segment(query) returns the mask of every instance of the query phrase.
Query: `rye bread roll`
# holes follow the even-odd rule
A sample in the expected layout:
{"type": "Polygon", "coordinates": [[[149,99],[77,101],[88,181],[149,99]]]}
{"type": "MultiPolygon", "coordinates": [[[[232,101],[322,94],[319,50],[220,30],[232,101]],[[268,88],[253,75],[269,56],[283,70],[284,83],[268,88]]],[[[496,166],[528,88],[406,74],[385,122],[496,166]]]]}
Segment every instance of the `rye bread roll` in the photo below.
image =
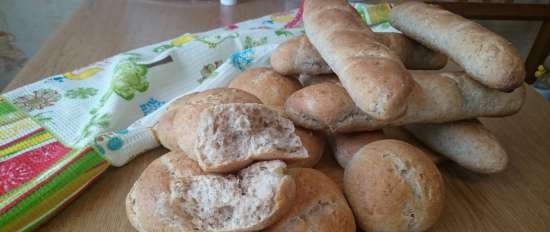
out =
{"type": "Polygon", "coordinates": [[[431,48],[443,52],[457,63],[472,77],[488,87],[505,91],[510,91],[521,86],[526,75],[524,64],[518,52],[511,43],[495,33],[472,21],[438,7],[415,1],[406,1],[392,8],[390,15],[391,24],[408,36],[431,48]]]}
{"type": "Polygon", "coordinates": [[[358,151],[345,169],[344,180],[345,193],[356,218],[356,222],[364,231],[423,231],[435,224],[441,214],[444,202],[444,185],[442,177],[434,163],[419,149],[404,142],[396,140],[381,140],[366,145],[358,151]]]}
{"type": "Polygon", "coordinates": [[[230,103],[262,103],[256,96],[241,90],[230,88],[217,88],[214,89],[188,94],[177,99],[168,105],[166,110],[160,118],[158,123],[153,129],[161,144],[165,147],[173,151],[178,150],[184,151],[188,155],[194,155],[194,138],[196,138],[196,131],[199,115],[205,108],[219,104],[230,103]]]}
{"type": "Polygon", "coordinates": [[[304,231],[327,232],[339,231],[342,232],[354,232],[356,228],[353,214],[339,186],[335,183],[327,176],[318,170],[307,168],[290,168],[289,175],[294,178],[296,185],[296,196],[292,207],[283,218],[265,230],[265,232],[300,232],[304,231]]]}
{"type": "Polygon", "coordinates": [[[234,174],[226,175],[204,174],[195,161],[188,159],[186,155],[170,152],[153,161],[143,172],[130,191],[126,200],[126,212],[131,223],[139,232],[168,231],[253,231],[264,229],[284,216],[293,205],[296,187],[293,178],[287,174],[286,164],[280,161],[265,161],[256,163],[234,174]]]}
{"type": "MultiPolygon", "coordinates": [[[[316,75],[333,73],[327,63],[323,59],[319,53],[309,41],[305,35],[301,35],[290,39],[282,43],[273,51],[270,61],[274,70],[281,74],[290,76],[299,74],[316,75]]],[[[375,33],[377,39],[396,53],[407,69],[420,69],[424,70],[439,69],[443,68],[447,62],[447,57],[443,54],[429,49],[399,33],[385,32],[387,33],[375,33]]]]}
{"type": "Polygon", "coordinates": [[[414,86],[414,82],[407,70],[396,53],[382,43],[378,41],[374,33],[364,24],[355,10],[344,0],[309,0],[304,2],[304,11],[303,18],[306,35],[325,61],[338,76],[344,87],[359,108],[371,117],[381,120],[391,120],[403,115],[406,110],[408,97],[414,86]]]}
{"type": "Polygon", "coordinates": [[[472,171],[482,173],[495,173],[504,170],[508,161],[508,157],[503,147],[498,141],[495,136],[477,120],[469,120],[439,124],[416,124],[406,125],[405,128],[428,147],[464,167],[472,171]]]}
{"type": "Polygon", "coordinates": [[[289,78],[277,73],[269,68],[251,68],[239,74],[230,82],[229,87],[245,91],[257,97],[266,105],[274,108],[282,112],[285,101],[292,93],[300,89],[301,87],[300,83],[294,78],[289,78]]]}
{"type": "Polygon", "coordinates": [[[286,115],[292,119],[298,126],[316,130],[325,130],[342,133],[348,132],[374,130],[387,126],[397,126],[415,123],[441,123],[479,117],[505,116],[516,113],[522,106],[525,96],[525,87],[519,88],[510,93],[505,93],[487,87],[473,80],[463,72],[445,72],[436,74],[422,73],[413,73],[415,81],[419,84],[413,89],[408,101],[407,112],[398,119],[388,121],[376,120],[360,110],[354,103],[344,88],[337,84],[327,82],[306,87],[296,92],[290,96],[285,104],[286,115]]]}

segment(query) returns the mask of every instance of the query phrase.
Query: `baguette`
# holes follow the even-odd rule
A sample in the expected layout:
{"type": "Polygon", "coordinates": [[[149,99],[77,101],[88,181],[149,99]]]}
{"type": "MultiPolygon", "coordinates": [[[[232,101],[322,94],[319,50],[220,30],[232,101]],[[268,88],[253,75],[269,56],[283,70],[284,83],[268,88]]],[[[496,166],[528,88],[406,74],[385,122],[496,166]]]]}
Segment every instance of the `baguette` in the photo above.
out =
{"type": "Polygon", "coordinates": [[[285,104],[285,112],[296,124],[306,128],[317,130],[326,130],[340,133],[357,131],[374,130],[387,126],[397,126],[415,123],[441,123],[479,117],[506,116],[516,113],[522,106],[525,96],[525,87],[519,88],[510,93],[504,93],[497,90],[488,88],[473,80],[463,72],[447,72],[438,74],[414,73],[414,78],[418,84],[409,98],[407,113],[396,120],[390,121],[377,120],[371,117],[353,105],[353,102],[347,93],[340,85],[327,82],[306,87],[296,92],[290,96],[285,104]]]}
{"type": "Polygon", "coordinates": [[[309,0],[304,2],[304,27],[307,36],[326,62],[337,75],[345,88],[358,107],[371,117],[381,120],[390,120],[405,114],[407,98],[412,90],[414,82],[396,53],[377,40],[375,34],[364,24],[355,10],[344,0],[309,0]]]}
{"type": "Polygon", "coordinates": [[[291,168],[289,171],[290,176],[294,178],[296,185],[296,196],[292,207],[286,215],[279,221],[265,230],[265,232],[297,232],[304,231],[327,232],[339,231],[342,232],[354,232],[356,228],[353,214],[339,186],[335,183],[327,176],[318,170],[307,168],[291,168]]]}
{"type": "MultiPolygon", "coordinates": [[[[299,36],[288,40],[278,46],[273,52],[271,58],[271,64],[274,70],[286,76],[301,74],[313,75],[328,74],[333,72],[318,52],[311,44],[306,36],[299,36]]],[[[376,37],[379,41],[387,46],[397,54],[407,69],[419,69],[426,70],[443,68],[447,62],[447,57],[443,54],[427,48],[399,33],[391,33],[376,33],[376,37]]]]}
{"type": "Polygon", "coordinates": [[[254,231],[263,229],[277,221],[285,215],[293,204],[296,186],[293,177],[287,174],[286,165],[280,161],[266,161],[256,163],[234,174],[228,175],[217,175],[204,173],[195,162],[189,159],[182,153],[170,152],[153,161],[144,171],[133,186],[126,200],[126,212],[131,223],[139,232],[171,231],[254,231]]]}
{"type": "Polygon", "coordinates": [[[495,173],[504,170],[507,164],[508,157],[504,149],[493,134],[487,129],[477,120],[462,121],[440,124],[416,124],[406,125],[405,128],[426,145],[435,151],[454,161],[465,168],[475,172],[484,173],[495,173]]]}
{"type": "Polygon", "coordinates": [[[388,139],[374,142],[365,146],[358,151],[345,169],[344,178],[344,188],[346,196],[354,213],[358,225],[365,231],[424,231],[433,225],[441,214],[444,202],[444,185],[442,177],[434,163],[420,150],[413,146],[401,141],[388,139]]]}
{"type": "Polygon", "coordinates": [[[516,49],[507,40],[476,23],[438,7],[415,1],[408,1],[394,7],[390,13],[390,19],[392,24],[406,35],[429,47],[445,53],[457,63],[472,77],[486,86],[508,92],[521,86],[526,75],[524,64],[516,49]]]}

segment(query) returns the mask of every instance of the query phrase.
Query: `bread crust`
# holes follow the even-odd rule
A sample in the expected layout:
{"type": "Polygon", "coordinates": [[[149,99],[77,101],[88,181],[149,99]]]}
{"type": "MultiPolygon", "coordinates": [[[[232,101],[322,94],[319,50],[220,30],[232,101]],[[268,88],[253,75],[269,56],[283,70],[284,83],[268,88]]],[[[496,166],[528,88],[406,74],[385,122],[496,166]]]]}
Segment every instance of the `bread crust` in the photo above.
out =
{"type": "Polygon", "coordinates": [[[364,146],[370,143],[381,140],[386,139],[386,137],[381,129],[376,131],[372,131],[352,133],[340,133],[332,134],[328,136],[329,143],[331,146],[333,154],[336,160],[341,167],[345,168],[358,150],[364,146]]]}
{"type": "Polygon", "coordinates": [[[363,23],[355,10],[345,0],[309,0],[304,2],[304,27],[308,38],[334,72],[338,75],[342,84],[358,107],[371,117],[381,120],[390,120],[401,116],[406,110],[407,98],[412,90],[414,83],[410,75],[397,55],[385,45],[379,42],[373,32],[363,23]]]}
{"type": "Polygon", "coordinates": [[[361,228],[366,231],[424,231],[433,225],[439,217],[442,211],[444,200],[444,185],[443,180],[435,164],[420,150],[409,144],[396,140],[381,140],[366,145],[358,151],[345,169],[344,180],[344,187],[346,196],[355,215],[356,221],[361,228]]]}
{"type": "MultiPolygon", "coordinates": [[[[193,160],[187,158],[183,153],[169,152],[151,163],[144,171],[133,187],[126,200],[126,207],[128,216],[132,225],[140,232],[161,231],[254,231],[263,229],[281,219],[290,208],[294,200],[296,187],[293,177],[287,174],[286,166],[280,161],[268,161],[257,163],[247,168],[256,168],[252,166],[275,165],[281,167],[272,171],[274,175],[280,175],[271,199],[263,199],[270,204],[271,209],[266,217],[247,225],[230,225],[215,227],[195,224],[198,216],[190,213],[189,206],[189,194],[194,185],[207,185],[208,183],[201,182],[203,176],[219,178],[219,175],[205,174],[193,160]]],[[[251,178],[245,169],[239,173],[241,179],[251,178]]],[[[237,175],[223,176],[229,181],[237,175]]],[[[212,215],[218,209],[211,209],[212,215]]],[[[242,212],[235,209],[229,212],[242,212]]],[[[229,189],[218,189],[222,191],[229,191],[229,189]]],[[[237,204],[235,208],[242,207],[237,204]]],[[[251,188],[260,186],[248,186],[251,188]]],[[[244,190],[243,194],[249,194],[244,190]]]]}
{"type": "Polygon", "coordinates": [[[472,77],[486,86],[508,92],[522,86],[526,74],[524,64],[518,52],[510,42],[493,32],[474,22],[435,6],[415,1],[406,1],[392,8],[390,15],[391,24],[408,36],[429,47],[445,53],[465,70],[472,77]]]}
{"type": "Polygon", "coordinates": [[[469,170],[476,172],[489,174],[499,172],[505,169],[508,162],[508,157],[504,147],[500,144],[495,136],[476,119],[440,124],[416,124],[406,125],[405,128],[415,136],[420,141],[435,151],[452,160],[469,170]]]}
{"type": "Polygon", "coordinates": [[[289,160],[285,161],[291,168],[297,167],[310,168],[316,165],[320,160],[325,152],[325,148],[326,142],[324,134],[318,131],[314,131],[298,127],[296,127],[295,130],[296,135],[300,138],[301,141],[308,153],[308,158],[304,159],[289,160]]]}
{"type": "Polygon", "coordinates": [[[328,176],[317,170],[309,168],[290,168],[289,173],[294,179],[296,183],[296,197],[290,210],[283,218],[265,230],[267,232],[293,232],[304,231],[327,232],[339,231],[344,232],[352,232],[356,230],[356,227],[353,214],[343,194],[338,185],[331,180],[328,176]]]}
{"type": "Polygon", "coordinates": [[[286,100],[292,93],[300,89],[301,87],[300,83],[295,78],[289,78],[277,73],[269,68],[251,68],[239,74],[230,82],[229,87],[245,91],[259,98],[263,104],[273,107],[282,112],[283,107],[286,100]]]}

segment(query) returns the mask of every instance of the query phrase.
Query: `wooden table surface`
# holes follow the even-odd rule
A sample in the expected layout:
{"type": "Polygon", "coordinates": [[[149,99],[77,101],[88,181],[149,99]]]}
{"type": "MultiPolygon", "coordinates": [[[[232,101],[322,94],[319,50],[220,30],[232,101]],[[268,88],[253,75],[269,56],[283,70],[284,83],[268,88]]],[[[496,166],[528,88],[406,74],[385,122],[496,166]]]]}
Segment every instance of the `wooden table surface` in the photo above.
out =
{"type": "MultiPolygon", "coordinates": [[[[445,210],[440,220],[430,231],[548,231],[550,227],[550,105],[530,89],[523,109],[516,115],[504,118],[482,119],[483,123],[496,134],[509,153],[510,163],[505,172],[492,175],[479,175],[464,170],[449,162],[438,165],[445,178],[447,189],[445,210]]],[[[171,38],[186,32],[199,32],[218,27],[229,22],[236,22],[296,7],[299,1],[267,0],[240,0],[236,7],[220,7],[216,1],[140,0],[132,1],[86,0],[83,4],[65,24],[60,27],[21,71],[13,82],[8,85],[5,91],[33,82],[47,76],[71,70],[124,51],[171,38]]],[[[39,231],[134,231],[125,216],[124,199],[132,184],[149,162],[165,152],[161,147],[139,157],[124,167],[109,169],[76,200],[40,228],[39,231]]],[[[342,173],[330,156],[325,156],[318,167],[338,181],[342,173]]]]}

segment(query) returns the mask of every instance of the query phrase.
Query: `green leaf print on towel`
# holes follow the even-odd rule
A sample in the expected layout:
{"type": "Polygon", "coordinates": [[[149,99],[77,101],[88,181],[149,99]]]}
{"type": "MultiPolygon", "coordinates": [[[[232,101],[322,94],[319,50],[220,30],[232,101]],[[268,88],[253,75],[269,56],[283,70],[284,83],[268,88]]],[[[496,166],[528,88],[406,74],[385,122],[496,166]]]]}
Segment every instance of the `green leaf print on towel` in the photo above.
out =
{"type": "Polygon", "coordinates": [[[96,95],[98,91],[98,89],[92,88],[76,88],[74,89],[69,90],[65,93],[65,97],[72,99],[86,99],[88,98],[96,95]]]}
{"type": "Polygon", "coordinates": [[[84,128],[82,134],[83,137],[87,137],[91,135],[92,129],[97,128],[95,129],[100,129],[101,131],[105,131],[108,127],[110,123],[111,114],[103,114],[100,116],[96,115],[93,115],[93,116],[90,121],[84,128]]]}
{"type": "Polygon", "coordinates": [[[147,90],[149,86],[149,83],[146,79],[147,69],[147,65],[139,64],[132,60],[127,60],[120,63],[115,67],[113,77],[111,84],[113,91],[122,98],[126,100],[132,100],[136,92],[143,92],[147,90]]]}
{"type": "Polygon", "coordinates": [[[235,32],[233,34],[223,37],[219,35],[214,36],[213,39],[208,39],[204,37],[196,37],[195,40],[201,42],[205,44],[210,48],[215,48],[220,44],[226,40],[229,39],[239,38],[239,34],[235,32]]]}
{"type": "Polygon", "coordinates": [[[202,77],[197,80],[200,84],[201,83],[208,78],[214,76],[218,73],[214,71],[224,62],[221,60],[217,60],[212,63],[211,63],[204,65],[200,72],[201,76],[202,77]]]}
{"type": "Polygon", "coordinates": [[[246,36],[244,42],[244,49],[248,49],[254,47],[256,47],[262,45],[267,44],[267,37],[265,36],[259,39],[260,40],[255,40],[249,36],[246,36]]]}
{"type": "Polygon", "coordinates": [[[289,31],[284,28],[280,28],[280,29],[275,30],[275,34],[280,37],[281,36],[287,37],[290,36],[294,35],[293,33],[289,31]]]}

